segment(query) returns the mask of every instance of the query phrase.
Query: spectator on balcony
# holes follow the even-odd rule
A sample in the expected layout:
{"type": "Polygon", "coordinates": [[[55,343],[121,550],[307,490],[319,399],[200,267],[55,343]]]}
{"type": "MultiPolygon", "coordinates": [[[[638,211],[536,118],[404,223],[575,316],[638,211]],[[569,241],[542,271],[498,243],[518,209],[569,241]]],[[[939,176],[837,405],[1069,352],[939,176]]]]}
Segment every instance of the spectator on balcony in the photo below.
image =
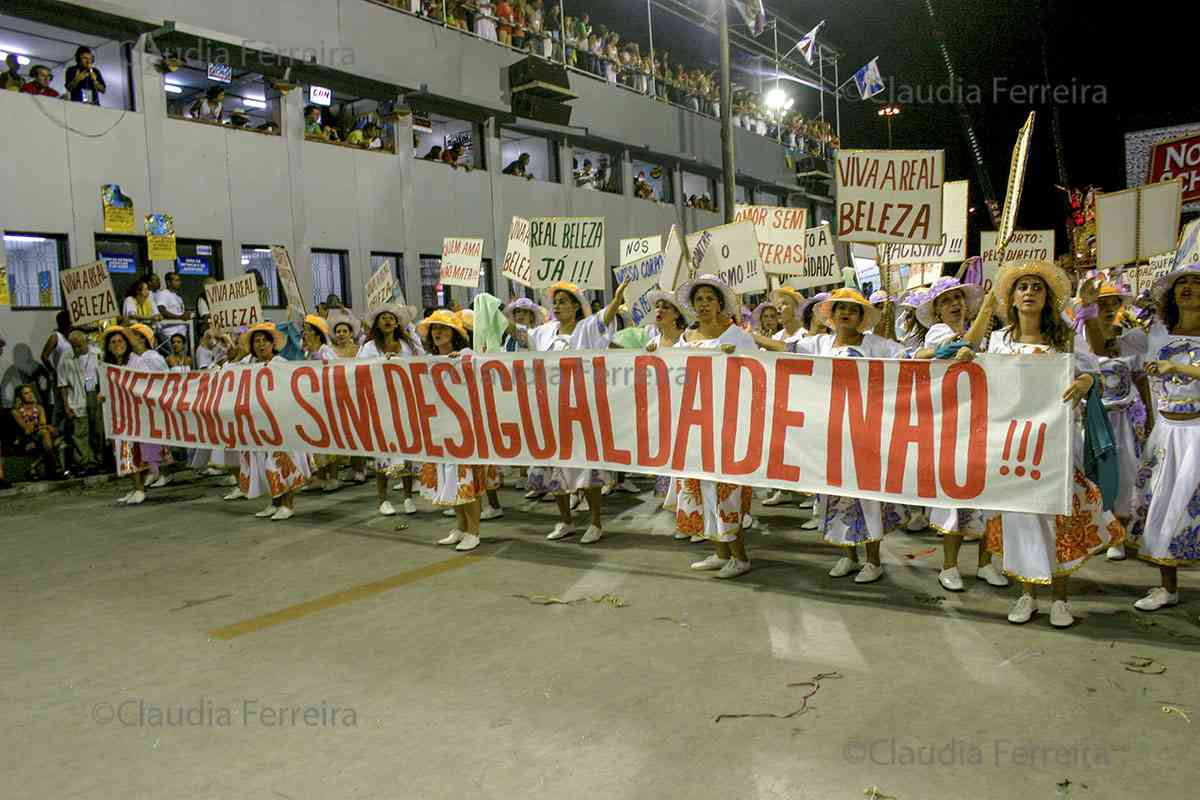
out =
{"type": "Polygon", "coordinates": [[[347,144],[353,145],[365,149],[382,149],[382,140],[379,134],[379,128],[376,123],[369,121],[362,128],[351,131],[346,140],[347,144]]]}
{"type": "Polygon", "coordinates": [[[594,172],[592,163],[589,159],[585,159],[581,170],[574,175],[575,184],[578,188],[591,189],[597,188],[595,184],[596,176],[594,172]]]}
{"type": "Polygon", "coordinates": [[[336,141],[338,137],[336,130],[323,122],[321,110],[318,106],[309,104],[304,110],[305,120],[305,136],[309,138],[323,139],[332,141],[336,141]]]}
{"type": "Polygon", "coordinates": [[[24,93],[49,97],[58,97],[59,93],[49,86],[52,76],[52,72],[48,67],[39,64],[32,67],[30,75],[32,79],[20,87],[20,91],[24,93]]]}
{"type": "Polygon", "coordinates": [[[244,109],[238,108],[231,112],[227,124],[233,127],[240,128],[248,128],[250,121],[248,114],[244,109]]]}
{"type": "Polygon", "coordinates": [[[424,160],[437,162],[442,160],[443,147],[435,145],[430,148],[430,149],[421,159],[424,160]]]}
{"type": "Polygon", "coordinates": [[[589,37],[589,51],[591,55],[589,67],[589,71],[598,76],[603,77],[604,73],[604,63],[603,59],[604,51],[604,44],[601,38],[598,34],[593,33],[589,37]]]}
{"type": "Polygon", "coordinates": [[[590,38],[592,31],[589,14],[584,13],[576,22],[575,38],[576,46],[576,63],[580,68],[584,68],[594,72],[590,50],[590,38]]]}
{"type": "Polygon", "coordinates": [[[646,181],[644,171],[639,171],[634,182],[634,192],[636,197],[643,199],[654,199],[655,195],[653,187],[646,181]]]}
{"type": "Polygon", "coordinates": [[[526,45],[527,29],[526,8],[523,0],[513,0],[512,5],[512,20],[513,24],[512,37],[512,46],[519,50],[526,50],[526,45]]]}
{"type": "Polygon", "coordinates": [[[225,88],[218,86],[211,86],[206,91],[204,97],[197,100],[189,109],[189,114],[192,119],[218,124],[222,123],[223,103],[225,96],[225,88]]]}
{"type": "Polygon", "coordinates": [[[511,4],[506,0],[498,0],[496,7],[496,14],[498,21],[498,39],[500,43],[506,46],[512,46],[512,37],[513,9],[511,4]]]}
{"type": "Polygon", "coordinates": [[[619,35],[616,33],[610,33],[603,47],[603,53],[605,73],[605,78],[607,82],[615,84],[617,82],[618,66],[620,62],[619,47],[619,35]]]}
{"type": "Polygon", "coordinates": [[[463,149],[462,145],[456,143],[443,151],[442,156],[442,160],[453,167],[457,168],[461,167],[465,170],[469,171],[471,165],[459,162],[463,156],[463,149]]]}
{"type": "Polygon", "coordinates": [[[528,170],[528,166],[531,157],[529,153],[521,153],[519,157],[506,166],[503,170],[503,174],[532,179],[533,175],[528,170]]]}
{"type": "Polygon", "coordinates": [[[67,68],[65,76],[65,85],[70,101],[100,105],[100,95],[105,93],[107,87],[100,70],[94,63],[94,55],[91,49],[85,46],[76,49],[75,58],[75,64],[67,68]]]}
{"type": "Polygon", "coordinates": [[[184,301],[178,293],[182,283],[181,276],[173,271],[166,274],[166,286],[154,293],[153,302],[162,320],[158,326],[158,338],[165,342],[175,335],[181,335],[186,337],[191,314],[185,310],[184,301]]]}
{"type": "Polygon", "coordinates": [[[478,37],[491,41],[497,41],[496,10],[490,0],[479,0],[475,16],[474,31],[478,37]]]}
{"type": "Polygon", "coordinates": [[[18,55],[14,53],[9,53],[5,59],[8,70],[0,76],[0,90],[7,90],[16,92],[21,90],[23,86],[27,81],[24,77],[20,75],[20,64],[18,55]]]}
{"type": "Polygon", "coordinates": [[[550,39],[547,57],[556,61],[562,60],[563,56],[562,40],[561,36],[565,26],[560,3],[555,3],[546,14],[545,25],[545,30],[550,39]]]}
{"type": "Polygon", "coordinates": [[[157,321],[157,317],[151,295],[152,291],[148,282],[143,278],[138,278],[130,285],[125,294],[122,310],[122,315],[128,324],[135,322],[150,325],[157,321]]]}

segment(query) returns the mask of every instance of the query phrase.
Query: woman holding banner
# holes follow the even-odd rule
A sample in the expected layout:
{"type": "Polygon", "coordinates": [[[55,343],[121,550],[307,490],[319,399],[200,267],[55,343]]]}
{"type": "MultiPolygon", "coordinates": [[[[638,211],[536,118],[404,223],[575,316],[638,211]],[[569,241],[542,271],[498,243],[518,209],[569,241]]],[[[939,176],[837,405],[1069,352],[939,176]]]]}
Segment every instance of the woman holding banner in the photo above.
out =
{"type": "MultiPolygon", "coordinates": [[[[1024,590],[1007,617],[1012,624],[1025,624],[1036,614],[1035,586],[1051,584],[1054,598],[1049,621],[1056,627],[1069,627],[1074,621],[1068,605],[1066,578],[1093,555],[1123,541],[1125,531],[1110,511],[1103,510],[1101,492],[1081,470],[1083,439],[1076,419],[1073,423],[1072,513],[1068,515],[989,512],[986,519],[986,540],[989,550],[1003,554],[1003,572],[1021,581],[1024,590]]],[[[1066,273],[1049,261],[1017,263],[1003,268],[980,308],[967,339],[973,344],[980,341],[1000,298],[1008,324],[990,335],[986,352],[1026,357],[1046,353],[1074,353],[1075,378],[1062,394],[1062,402],[1075,404],[1087,396],[1099,368],[1095,358],[1074,348],[1074,333],[1061,316],[1064,305],[1071,296],[1071,282],[1066,273]]],[[[954,357],[970,361],[974,356],[972,348],[961,348],[954,357]]]]}
{"type": "MultiPolygon", "coordinates": [[[[116,502],[120,504],[133,505],[141,504],[145,499],[145,483],[143,473],[147,467],[142,451],[143,444],[118,438],[113,440],[117,476],[131,476],[133,489],[116,502]]],[[[106,364],[133,368],[137,366],[133,349],[131,334],[124,327],[113,325],[103,331],[103,359],[106,364]]]]}
{"type": "Polygon", "coordinates": [[[1146,370],[1157,385],[1158,419],[1147,442],[1135,486],[1132,531],[1140,546],[1139,556],[1160,566],[1161,584],[1135,603],[1137,610],[1152,611],[1179,603],[1177,576],[1178,565],[1200,562],[1200,264],[1189,264],[1160,278],[1153,287],[1160,320],[1150,329],[1146,370]]]}
{"type": "MultiPolygon", "coordinates": [[[[716,481],[686,478],[678,480],[676,523],[679,533],[699,535],[715,543],[716,553],[690,565],[693,570],[718,570],[716,577],[724,579],[739,577],[751,570],[743,533],[743,517],[749,510],[752,494],[750,487],[716,481]]],[[[737,297],[727,284],[714,275],[705,275],[685,282],[675,291],[675,305],[689,309],[698,321],[697,327],[684,333],[675,347],[715,350],[731,353],[737,350],[757,350],[753,337],[732,322],[731,316],[738,308],[737,297]]]]}

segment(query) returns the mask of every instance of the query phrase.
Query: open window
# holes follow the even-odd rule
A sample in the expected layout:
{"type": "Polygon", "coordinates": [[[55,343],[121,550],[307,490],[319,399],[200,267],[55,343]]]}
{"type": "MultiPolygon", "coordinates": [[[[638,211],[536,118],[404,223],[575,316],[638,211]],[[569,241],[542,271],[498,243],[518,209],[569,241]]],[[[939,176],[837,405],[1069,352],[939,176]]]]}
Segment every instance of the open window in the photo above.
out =
{"type": "MultiPolygon", "coordinates": [[[[60,96],[80,102],[91,102],[104,107],[130,110],[134,108],[131,86],[131,61],[127,33],[121,38],[82,32],[0,13],[0,72],[8,69],[2,64],[9,54],[17,54],[21,78],[29,82],[36,67],[46,67],[50,73],[47,88],[60,96]],[[77,65],[76,54],[83,47],[90,53],[89,66],[94,70],[104,91],[92,92],[93,82],[89,79],[75,87],[74,94],[66,84],[67,71],[77,65]]],[[[9,4],[19,9],[22,4],[9,4]]]]}
{"type": "Polygon", "coordinates": [[[260,292],[263,307],[277,309],[285,307],[284,300],[270,247],[266,245],[242,245],[240,262],[244,273],[255,272],[261,277],[260,292]]]}
{"type": "Polygon", "coordinates": [[[7,256],[10,305],[13,310],[58,308],[62,306],[62,297],[58,273],[68,265],[67,235],[59,234],[5,231],[3,236],[5,252],[7,256]]]}
{"type": "Polygon", "coordinates": [[[622,194],[621,167],[622,157],[618,151],[593,150],[576,146],[573,152],[573,183],[576,188],[603,191],[616,194],[622,194]]]}
{"type": "Polygon", "coordinates": [[[450,117],[437,112],[418,115],[414,114],[414,153],[416,158],[430,161],[448,162],[481,170],[485,165],[482,143],[482,127],[478,122],[450,117]]]}
{"type": "Polygon", "coordinates": [[[329,300],[335,296],[342,306],[350,308],[353,303],[350,290],[349,271],[349,253],[345,250],[339,250],[312,248],[311,253],[311,261],[313,280],[313,309],[324,302],[331,306],[337,305],[329,300]]]}
{"type": "Polygon", "coordinates": [[[718,195],[717,182],[713,177],[689,172],[685,170],[681,174],[681,178],[684,206],[714,212],[718,211],[718,195]]]}
{"type": "Polygon", "coordinates": [[[178,67],[163,78],[169,115],[177,118],[276,135],[280,132],[280,95],[261,74],[227,63],[198,61],[181,51],[166,54],[173,56],[178,67]]]}
{"type": "Polygon", "coordinates": [[[674,202],[672,175],[672,171],[670,167],[658,162],[634,159],[632,165],[634,180],[633,188],[635,197],[669,203],[674,202]]]}
{"type": "Polygon", "coordinates": [[[501,128],[501,160],[504,165],[502,169],[503,173],[540,181],[560,182],[558,166],[558,145],[556,141],[543,135],[534,134],[508,128],[501,128]]]}

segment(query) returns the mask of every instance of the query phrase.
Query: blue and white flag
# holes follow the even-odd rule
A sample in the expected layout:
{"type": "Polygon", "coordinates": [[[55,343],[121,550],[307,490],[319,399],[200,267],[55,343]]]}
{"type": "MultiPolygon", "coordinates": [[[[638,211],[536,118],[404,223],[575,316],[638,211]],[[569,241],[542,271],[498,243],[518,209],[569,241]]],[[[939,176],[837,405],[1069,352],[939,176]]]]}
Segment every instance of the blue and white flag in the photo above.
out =
{"type": "Polygon", "coordinates": [[[816,36],[821,27],[826,23],[823,19],[811,30],[803,37],[799,40],[795,47],[804,58],[809,65],[812,65],[814,55],[816,48],[816,36]]]}
{"type": "Polygon", "coordinates": [[[860,93],[861,99],[866,100],[883,91],[885,86],[877,65],[878,56],[861,68],[854,74],[854,80],[860,93]]]}

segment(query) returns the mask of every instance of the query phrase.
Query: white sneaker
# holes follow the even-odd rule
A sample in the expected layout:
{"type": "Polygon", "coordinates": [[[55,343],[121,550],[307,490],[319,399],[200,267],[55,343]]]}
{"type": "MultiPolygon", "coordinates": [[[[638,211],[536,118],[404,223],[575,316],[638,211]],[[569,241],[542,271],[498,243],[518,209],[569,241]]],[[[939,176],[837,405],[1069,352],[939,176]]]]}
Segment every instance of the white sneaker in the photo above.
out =
{"type": "Polygon", "coordinates": [[[977,579],[985,580],[989,585],[997,587],[1007,587],[1010,583],[1009,579],[994,566],[993,562],[978,568],[976,575],[977,579]]]}
{"type": "Polygon", "coordinates": [[[688,540],[692,537],[685,533],[677,532],[672,535],[675,540],[688,540]]]}
{"type": "Polygon", "coordinates": [[[950,567],[952,568],[942,570],[938,576],[939,583],[948,591],[959,592],[964,590],[962,579],[959,571],[957,567],[950,567]]]}
{"type": "Polygon", "coordinates": [[[884,571],[881,565],[877,565],[867,562],[858,573],[853,580],[857,583],[868,583],[877,581],[884,576],[884,571]]]}
{"type": "Polygon", "coordinates": [[[153,482],[149,484],[147,488],[162,488],[171,483],[173,479],[172,476],[160,473],[157,479],[153,482]]]}
{"type": "Polygon", "coordinates": [[[456,512],[453,506],[442,510],[442,515],[445,516],[452,517],[456,515],[456,512]]]}
{"type": "Polygon", "coordinates": [[[607,496],[611,495],[614,490],[614,485],[610,484],[605,484],[601,489],[601,496],[607,496]]]}
{"type": "Polygon", "coordinates": [[[392,516],[396,514],[396,510],[391,502],[386,500],[379,505],[378,512],[384,516],[392,516]]]}
{"type": "Polygon", "coordinates": [[[1107,549],[1106,556],[1107,560],[1114,561],[1126,560],[1126,554],[1124,544],[1120,544],[1107,549]]]}
{"type": "Polygon", "coordinates": [[[1146,596],[1133,603],[1135,608],[1142,611],[1155,611],[1164,607],[1177,605],[1179,601],[1179,597],[1178,592],[1173,593],[1169,592],[1163,587],[1156,587],[1149,590],[1146,596]]]}
{"type": "Polygon", "coordinates": [[[909,532],[920,532],[926,530],[930,525],[930,521],[928,516],[924,510],[912,512],[908,520],[904,525],[905,530],[909,532]]]}
{"type": "Polygon", "coordinates": [[[270,518],[273,521],[281,521],[291,519],[294,515],[294,510],[285,506],[280,506],[270,518]]]}
{"type": "Polygon", "coordinates": [[[130,494],[125,502],[126,505],[137,505],[143,503],[145,499],[145,493],[142,491],[135,491],[130,494]]]}
{"type": "Polygon", "coordinates": [[[710,555],[701,561],[695,562],[690,565],[690,569],[701,571],[719,570],[724,568],[730,559],[721,558],[714,553],[710,555]]]}
{"type": "Polygon", "coordinates": [[[403,510],[406,515],[416,514],[418,510],[414,501],[410,498],[403,500],[403,510]]]}
{"type": "Polygon", "coordinates": [[[810,518],[799,525],[800,530],[809,531],[814,531],[819,529],[820,525],[815,518],[810,518]]]}
{"type": "Polygon", "coordinates": [[[1067,601],[1057,600],[1052,603],[1050,615],[1050,622],[1052,626],[1062,628],[1069,627],[1074,623],[1074,619],[1070,612],[1069,606],[1067,601]]]}
{"type": "Polygon", "coordinates": [[[574,511],[579,507],[580,503],[580,496],[576,493],[571,493],[569,501],[569,510],[574,511]]]}
{"type": "Polygon", "coordinates": [[[848,575],[861,569],[860,563],[847,557],[842,557],[828,573],[830,577],[843,577],[848,575]]]}
{"type": "Polygon", "coordinates": [[[234,490],[223,496],[223,500],[228,501],[243,499],[246,499],[246,495],[241,491],[240,487],[235,486],[234,490]]]}
{"type": "Polygon", "coordinates": [[[545,537],[549,540],[559,540],[574,534],[576,532],[571,525],[567,523],[559,522],[554,527],[550,534],[545,537]]]}
{"type": "Polygon", "coordinates": [[[750,514],[743,514],[741,522],[742,530],[745,531],[753,530],[756,525],[755,519],[750,514]]]}
{"type": "Polygon", "coordinates": [[[224,471],[214,467],[208,467],[202,471],[201,475],[204,477],[217,477],[225,475],[224,471]]]}
{"type": "Polygon", "coordinates": [[[130,498],[134,494],[134,490],[131,490],[123,496],[116,501],[117,505],[126,504],[130,498]]]}
{"type": "Polygon", "coordinates": [[[437,541],[437,544],[442,545],[456,545],[462,541],[466,535],[465,533],[457,529],[453,529],[446,537],[437,541]]]}
{"type": "Polygon", "coordinates": [[[341,481],[335,478],[335,479],[326,482],[323,487],[323,492],[328,493],[338,491],[343,485],[341,481]]]}
{"type": "Polygon", "coordinates": [[[353,473],[353,482],[360,484],[366,482],[366,473],[363,471],[357,471],[353,473]]]}
{"type": "Polygon", "coordinates": [[[470,534],[465,534],[456,546],[455,551],[469,551],[474,549],[480,545],[480,539],[478,536],[470,534]]]}
{"type": "Polygon", "coordinates": [[[580,544],[589,544],[598,541],[602,536],[602,529],[594,525],[589,525],[589,526],[580,540],[580,544]]]}
{"type": "Polygon", "coordinates": [[[534,490],[530,490],[524,495],[524,499],[531,500],[536,500],[542,497],[546,493],[534,490]]]}
{"type": "Polygon", "coordinates": [[[701,535],[694,535],[689,538],[689,543],[700,543],[706,541],[705,537],[701,535]]]}
{"type": "Polygon", "coordinates": [[[578,496],[578,504],[571,506],[572,510],[577,510],[581,512],[587,512],[591,510],[590,505],[586,496],[578,496]]]}
{"type": "Polygon", "coordinates": [[[1035,598],[1032,595],[1022,594],[1018,600],[1014,603],[1007,618],[1010,623],[1017,624],[1024,624],[1028,622],[1037,611],[1035,598]]]}
{"type": "Polygon", "coordinates": [[[237,487],[239,484],[238,477],[234,475],[227,475],[220,483],[220,485],[232,487],[237,487]]]}
{"type": "Polygon", "coordinates": [[[750,561],[741,561],[735,558],[730,558],[727,562],[717,573],[715,577],[722,579],[736,578],[750,571],[751,567],[750,561]]]}
{"type": "Polygon", "coordinates": [[[764,506],[773,506],[780,505],[787,502],[788,498],[786,498],[783,490],[778,490],[762,501],[764,506]]]}
{"type": "Polygon", "coordinates": [[[484,521],[500,518],[504,516],[504,512],[502,508],[495,508],[490,506],[481,512],[480,519],[484,521]]]}
{"type": "Polygon", "coordinates": [[[258,518],[268,518],[274,516],[278,508],[278,507],[272,504],[257,512],[253,515],[258,518]]]}
{"type": "Polygon", "coordinates": [[[615,486],[615,488],[621,491],[635,494],[641,491],[630,479],[627,478],[615,486]]]}
{"type": "Polygon", "coordinates": [[[797,508],[804,510],[809,510],[813,508],[815,504],[815,496],[810,494],[811,495],[803,495],[797,503],[797,508]]]}

